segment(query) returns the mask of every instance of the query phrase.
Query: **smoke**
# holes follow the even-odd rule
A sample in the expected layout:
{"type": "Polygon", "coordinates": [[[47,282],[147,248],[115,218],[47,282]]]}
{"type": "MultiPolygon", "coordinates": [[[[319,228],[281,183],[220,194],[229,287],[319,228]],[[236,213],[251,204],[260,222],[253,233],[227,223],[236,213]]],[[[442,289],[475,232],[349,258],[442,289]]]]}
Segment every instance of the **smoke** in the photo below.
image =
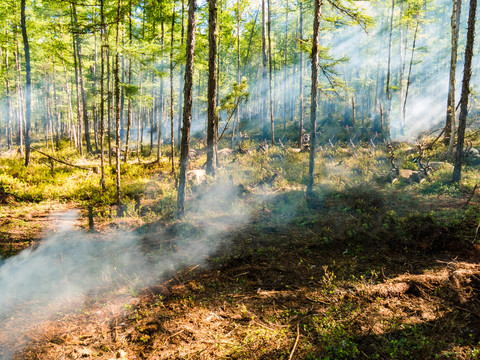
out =
{"type": "Polygon", "coordinates": [[[25,345],[21,339],[32,329],[43,321],[48,320],[60,311],[75,309],[81,309],[86,298],[107,290],[145,286],[156,283],[168,272],[190,264],[204,265],[207,257],[216,251],[219,245],[228,239],[227,235],[248,221],[252,205],[242,200],[237,188],[230,182],[216,184],[211,188],[205,187],[197,193],[189,211],[185,222],[177,225],[173,231],[162,230],[142,235],[136,233],[116,231],[110,234],[101,236],[89,234],[74,228],[74,223],[79,215],[77,210],[55,215],[60,219],[57,231],[43,240],[37,248],[25,250],[17,256],[5,260],[0,266],[0,358],[11,359],[25,345]]]}

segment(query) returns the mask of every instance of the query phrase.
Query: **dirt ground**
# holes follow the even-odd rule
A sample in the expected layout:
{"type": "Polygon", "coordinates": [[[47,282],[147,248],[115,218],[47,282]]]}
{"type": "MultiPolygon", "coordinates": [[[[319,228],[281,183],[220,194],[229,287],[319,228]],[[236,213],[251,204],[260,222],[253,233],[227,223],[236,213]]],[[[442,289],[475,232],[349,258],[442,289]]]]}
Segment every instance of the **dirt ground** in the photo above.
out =
{"type": "MultiPolygon", "coordinates": [[[[0,342],[13,350],[15,359],[352,359],[474,359],[480,355],[480,285],[479,246],[464,241],[463,230],[475,235],[470,224],[463,223],[456,228],[430,221],[428,213],[408,217],[395,225],[381,214],[388,213],[385,201],[359,195],[357,199],[345,194],[325,199],[322,211],[312,217],[292,220],[283,224],[272,223],[268,211],[256,217],[235,232],[205,264],[173,269],[159,279],[156,285],[138,290],[119,288],[92,295],[83,304],[71,304],[53,317],[25,330],[20,338],[12,339],[0,333],[0,342]],[[339,216],[339,208],[349,205],[352,210],[360,203],[365,212],[345,211],[339,216]]],[[[436,209],[461,205],[465,199],[454,201],[438,201],[436,209]]]]}

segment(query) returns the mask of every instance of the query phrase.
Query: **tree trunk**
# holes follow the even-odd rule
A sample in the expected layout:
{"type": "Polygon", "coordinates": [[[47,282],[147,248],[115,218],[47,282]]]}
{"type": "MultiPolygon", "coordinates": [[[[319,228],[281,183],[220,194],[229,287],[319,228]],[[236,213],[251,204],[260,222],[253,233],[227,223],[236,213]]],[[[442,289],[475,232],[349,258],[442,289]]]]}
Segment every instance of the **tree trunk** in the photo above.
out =
{"type": "Polygon", "coordinates": [[[91,153],[92,151],[90,140],[88,113],[86,96],[84,74],[83,76],[82,56],[81,47],[81,43],[77,27],[77,13],[75,3],[72,3],[73,5],[74,25],[77,32],[75,36],[76,42],[76,47],[78,68],[78,72],[79,76],[82,102],[83,117],[83,121],[87,153],[91,153]]]}
{"type": "MultiPolygon", "coordinates": [[[[129,150],[130,130],[132,122],[132,98],[131,93],[128,98],[127,123],[126,136],[125,153],[124,162],[127,163],[128,159],[129,150]]],[[[133,37],[132,30],[132,0],[129,0],[129,44],[132,49],[132,41],[133,37]]],[[[128,78],[128,82],[130,86],[132,83],[132,56],[131,55],[129,59],[128,78]]]]}
{"type": "Polygon", "coordinates": [[[105,36],[105,31],[104,4],[104,0],[100,0],[101,26],[100,30],[101,32],[101,68],[100,91],[100,150],[101,170],[101,174],[100,185],[103,191],[106,189],[105,183],[104,154],[104,134],[105,124],[104,120],[105,110],[105,91],[104,87],[105,83],[105,49],[106,45],[105,36]]]}
{"type": "Polygon", "coordinates": [[[121,113],[120,90],[120,79],[119,75],[120,67],[119,35],[119,31],[121,16],[121,0],[118,0],[117,14],[116,25],[116,45],[115,66],[114,70],[115,84],[115,98],[116,114],[115,118],[116,124],[116,179],[116,201],[117,205],[121,206],[121,191],[120,174],[121,176],[120,159],[121,150],[120,141],[120,119],[121,113]]]}
{"type": "Polygon", "coordinates": [[[285,37],[284,70],[284,84],[283,88],[284,92],[283,107],[283,115],[284,119],[283,124],[283,136],[287,135],[286,134],[286,131],[287,115],[289,112],[288,106],[287,85],[287,73],[288,51],[288,0],[287,0],[285,12],[286,12],[285,25],[285,37]]]}
{"type": "Polygon", "coordinates": [[[206,173],[215,177],[216,157],[217,135],[217,116],[216,111],[217,103],[216,105],[217,95],[216,93],[217,89],[216,77],[217,33],[217,0],[209,0],[209,65],[208,70],[209,74],[208,81],[208,116],[207,139],[207,154],[206,173]]]}
{"type": "Polygon", "coordinates": [[[455,97],[456,77],[456,73],[458,50],[458,44],[460,24],[461,8],[462,0],[452,0],[452,9],[451,26],[452,30],[451,39],[451,47],[452,45],[451,53],[448,96],[447,103],[446,122],[444,134],[444,143],[448,145],[447,157],[450,158],[453,152],[453,148],[455,128],[456,110],[455,97]]]}
{"type": "MultiPolygon", "coordinates": [[[[164,80],[163,75],[160,79],[160,84],[159,109],[159,113],[157,116],[157,161],[159,164],[161,157],[161,147],[162,141],[161,137],[162,133],[162,120],[165,112],[164,109],[164,80]]],[[[162,13],[161,30],[161,49],[162,54],[161,63],[161,72],[164,68],[164,55],[165,49],[164,42],[165,44],[164,37],[164,24],[163,15],[162,13]]]]}
{"type": "MultiPolygon", "coordinates": [[[[300,71],[299,82],[300,94],[299,98],[300,102],[299,107],[299,148],[303,148],[304,118],[304,103],[303,80],[303,75],[304,77],[303,70],[304,72],[303,63],[303,52],[300,48],[300,71]]],[[[303,41],[303,0],[299,0],[299,37],[300,41],[303,41]]]]}
{"type": "Polygon", "coordinates": [[[108,151],[109,165],[112,166],[112,159],[111,136],[111,128],[112,96],[110,80],[110,50],[107,43],[106,47],[107,69],[107,131],[108,147],[108,151]]]}
{"type": "Polygon", "coordinates": [[[392,69],[391,62],[392,55],[393,35],[393,29],[395,4],[395,0],[392,0],[391,12],[390,21],[389,42],[388,49],[388,57],[387,74],[386,89],[385,89],[387,101],[388,101],[388,112],[387,116],[390,117],[391,113],[392,99],[390,88],[391,88],[391,67],[392,69]]]}
{"type": "MultiPolygon", "coordinates": [[[[80,101],[79,77],[78,71],[77,52],[77,43],[74,36],[72,37],[73,43],[73,54],[75,73],[76,98],[77,118],[77,140],[79,150],[81,155],[83,155],[83,151],[82,128],[82,115],[80,101]]],[[[72,12],[71,16],[72,28],[76,28],[76,22],[75,24],[73,15],[74,11],[74,5],[72,5],[72,12]]]]}
{"type": "Polygon", "coordinates": [[[272,145],[275,145],[275,136],[274,115],[273,92],[273,85],[272,62],[272,57],[271,34],[271,1],[267,0],[268,8],[268,21],[267,25],[268,37],[268,52],[269,74],[269,105],[270,115],[271,135],[272,145]]]}
{"type": "MultiPolygon", "coordinates": [[[[241,20],[240,7],[240,0],[237,0],[237,35],[237,73],[237,83],[240,84],[241,80],[240,47],[240,24],[241,20]]],[[[236,117],[232,131],[231,146],[233,150],[235,139],[235,123],[238,132],[240,136],[240,104],[238,104],[236,111],[236,117]]]]}
{"type": "Polygon", "coordinates": [[[465,52],[465,61],[463,77],[461,100],[461,104],[459,120],[457,143],[453,176],[453,182],[458,183],[461,179],[461,175],[463,156],[464,141],[466,125],[466,120],[468,112],[468,101],[470,90],[469,88],[470,84],[474,42],[475,28],[475,20],[477,5],[477,0],[470,0],[470,8],[468,21],[467,40],[465,52]]]}
{"type": "Polygon", "coordinates": [[[65,82],[65,90],[67,94],[68,108],[67,106],[68,112],[68,117],[70,125],[71,132],[70,135],[70,143],[71,147],[73,144],[78,149],[78,145],[76,132],[76,128],[74,124],[73,113],[73,108],[71,92],[69,84],[67,71],[65,62],[66,61],[62,60],[64,70],[65,82]]]}
{"type": "MultiPolygon", "coordinates": [[[[12,146],[12,137],[11,114],[11,108],[10,93],[9,70],[9,57],[8,44],[5,49],[5,77],[6,99],[6,107],[5,111],[6,115],[6,127],[7,125],[6,131],[7,145],[9,151],[12,146]]],[[[8,40],[8,33],[5,29],[5,36],[8,40]]]]}
{"type": "Polygon", "coordinates": [[[404,121],[405,121],[406,113],[406,108],[411,80],[411,75],[414,56],[415,51],[416,47],[417,36],[419,27],[419,16],[417,13],[416,26],[413,41],[411,55],[411,57],[409,65],[409,72],[408,72],[406,88],[402,110],[403,116],[404,121]]]}
{"type": "Polygon", "coordinates": [[[175,155],[174,151],[175,149],[175,145],[174,122],[174,86],[173,81],[174,77],[173,73],[174,67],[173,59],[174,51],[174,39],[175,17],[175,2],[172,9],[171,35],[170,48],[170,119],[171,153],[171,161],[172,173],[175,174],[175,161],[174,163],[175,155]]]}
{"type": "Polygon", "coordinates": [[[262,0],[262,71],[262,88],[261,92],[262,100],[262,113],[263,135],[263,139],[266,140],[267,138],[267,127],[268,129],[267,120],[267,103],[265,93],[267,89],[267,54],[266,50],[267,46],[266,41],[267,41],[266,28],[266,11],[265,0],[262,0]]]}
{"type": "Polygon", "coordinates": [[[184,97],[185,105],[183,109],[183,122],[181,143],[180,168],[177,204],[177,213],[179,217],[183,217],[185,212],[184,204],[185,198],[186,176],[188,165],[188,158],[192,109],[193,76],[194,66],[195,36],[196,21],[195,17],[196,5],[196,0],[189,0],[188,13],[186,61],[186,70],[185,74],[184,97]]]}
{"type": "MultiPolygon", "coordinates": [[[[183,105],[183,93],[182,89],[184,85],[183,83],[184,77],[185,68],[183,62],[182,62],[180,66],[179,87],[179,96],[178,119],[178,127],[177,138],[180,139],[181,137],[182,127],[183,105]]],[[[181,44],[180,48],[183,48],[184,38],[184,0],[182,0],[181,21],[181,44]]],[[[177,145],[180,147],[180,140],[177,145]]]]}
{"type": "Polygon", "coordinates": [[[315,161],[316,133],[316,117],[318,98],[318,78],[319,60],[318,56],[319,52],[319,35],[322,0],[315,0],[314,13],[313,36],[312,42],[311,75],[312,79],[311,92],[311,125],[310,146],[309,167],[308,180],[306,194],[307,203],[312,206],[314,197],[313,189],[315,161]]]}
{"type": "Polygon", "coordinates": [[[25,117],[26,121],[25,142],[25,166],[27,167],[30,162],[30,152],[31,142],[30,138],[31,116],[31,73],[30,56],[29,45],[26,27],[25,4],[25,0],[21,0],[21,25],[24,48],[25,59],[26,73],[25,101],[26,110],[25,117]]]}

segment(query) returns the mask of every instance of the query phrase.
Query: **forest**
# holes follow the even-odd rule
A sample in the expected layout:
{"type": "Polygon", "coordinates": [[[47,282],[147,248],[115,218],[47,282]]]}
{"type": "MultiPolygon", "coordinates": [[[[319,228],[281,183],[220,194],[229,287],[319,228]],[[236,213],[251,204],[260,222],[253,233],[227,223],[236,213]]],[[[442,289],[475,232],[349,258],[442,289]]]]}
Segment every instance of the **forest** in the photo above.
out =
{"type": "Polygon", "coordinates": [[[0,0],[0,359],[287,359],[476,359],[480,357],[480,67],[476,0],[0,0]]]}

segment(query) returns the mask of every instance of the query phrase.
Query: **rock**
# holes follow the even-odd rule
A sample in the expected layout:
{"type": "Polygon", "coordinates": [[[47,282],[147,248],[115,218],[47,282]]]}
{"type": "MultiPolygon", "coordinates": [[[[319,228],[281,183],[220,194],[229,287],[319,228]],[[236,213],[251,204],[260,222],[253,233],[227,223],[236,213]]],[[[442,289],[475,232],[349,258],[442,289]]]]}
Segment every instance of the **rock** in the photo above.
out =
{"type": "Polygon", "coordinates": [[[206,180],[206,170],[202,169],[194,169],[196,170],[191,170],[187,172],[187,180],[190,181],[194,182],[196,185],[200,185],[202,183],[206,180]]]}
{"type": "Polygon", "coordinates": [[[223,149],[217,151],[217,155],[219,158],[223,158],[231,156],[233,152],[231,149],[227,148],[223,148],[223,149]]]}

